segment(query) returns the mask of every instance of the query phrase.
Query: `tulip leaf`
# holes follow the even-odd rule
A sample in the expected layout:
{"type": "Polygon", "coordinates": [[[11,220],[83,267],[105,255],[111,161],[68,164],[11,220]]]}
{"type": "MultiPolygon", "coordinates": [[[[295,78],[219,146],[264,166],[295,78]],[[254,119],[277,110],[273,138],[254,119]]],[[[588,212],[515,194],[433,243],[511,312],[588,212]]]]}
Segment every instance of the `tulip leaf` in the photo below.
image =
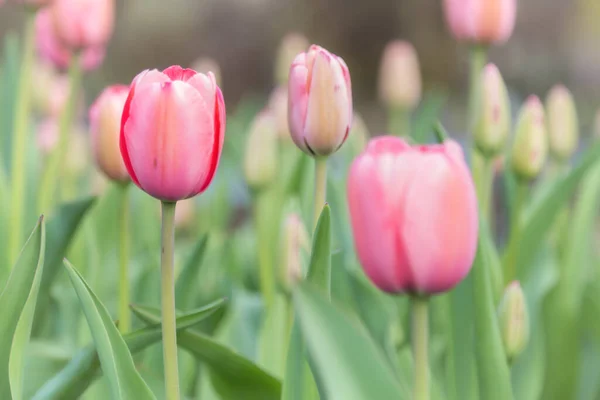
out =
{"type": "Polygon", "coordinates": [[[107,310],[81,276],[66,259],[64,263],[68,275],[80,301],[81,307],[86,317],[95,344],[102,369],[109,382],[113,399],[153,399],[154,396],[135,368],[131,354],[125,342],[119,333],[107,310]]]}
{"type": "Polygon", "coordinates": [[[316,288],[309,283],[303,283],[294,290],[293,300],[302,334],[305,339],[318,381],[322,382],[327,398],[333,400],[396,399],[409,398],[396,379],[388,362],[365,328],[356,317],[347,314],[334,305],[316,288]]]}
{"type": "Polygon", "coordinates": [[[481,223],[479,242],[476,256],[473,266],[473,293],[475,340],[475,354],[477,362],[477,369],[479,380],[479,398],[493,400],[507,400],[513,398],[509,369],[499,327],[492,285],[491,268],[493,245],[486,226],[481,223]]]}
{"type": "Polygon", "coordinates": [[[325,204],[318,220],[313,239],[311,257],[310,259],[307,280],[311,282],[316,286],[320,288],[325,292],[330,299],[331,285],[331,213],[329,205],[325,204]]]}
{"type": "MultiPolygon", "coordinates": [[[[196,332],[184,331],[178,335],[178,345],[190,352],[198,359],[204,362],[209,369],[213,386],[218,394],[224,399],[231,400],[241,399],[248,400],[281,400],[281,382],[249,360],[226,346],[205,335],[196,332]]],[[[160,322],[160,310],[148,307],[132,307],[133,312],[143,321],[148,324],[155,324],[160,322]]]]}
{"type": "MultiPolygon", "coordinates": [[[[37,400],[56,400],[74,398],[79,398],[91,384],[99,376],[100,362],[98,354],[94,345],[90,345],[80,350],[62,370],[40,388],[32,399],[37,400]]],[[[161,324],[155,324],[124,335],[123,339],[132,354],[142,351],[151,345],[160,341],[162,337],[161,324]]],[[[178,332],[200,323],[224,305],[225,301],[221,299],[209,304],[197,310],[182,315],[177,318],[176,323],[178,332]]]]}
{"type": "Polygon", "coordinates": [[[429,139],[428,137],[431,133],[442,111],[447,99],[446,93],[442,91],[433,91],[424,95],[424,100],[420,106],[414,119],[413,128],[411,134],[411,138],[417,143],[427,143],[429,139]]]}
{"type": "Polygon", "coordinates": [[[0,399],[18,399],[22,397],[23,384],[24,348],[29,340],[33,315],[42,274],[43,270],[45,246],[45,229],[43,217],[40,217],[32,233],[28,239],[10,275],[6,285],[0,295],[0,308],[2,312],[2,320],[0,324],[0,399]]]}

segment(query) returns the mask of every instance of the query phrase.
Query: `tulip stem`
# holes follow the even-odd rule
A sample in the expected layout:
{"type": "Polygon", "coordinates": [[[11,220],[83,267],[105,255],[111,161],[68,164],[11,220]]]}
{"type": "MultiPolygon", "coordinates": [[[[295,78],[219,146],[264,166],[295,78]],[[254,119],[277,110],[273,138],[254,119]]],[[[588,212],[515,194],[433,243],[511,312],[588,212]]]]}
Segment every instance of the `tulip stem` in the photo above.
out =
{"type": "Polygon", "coordinates": [[[166,400],[179,400],[179,386],[177,352],[176,321],[175,296],[174,263],[174,225],[176,203],[166,202],[162,202],[162,221],[161,244],[161,293],[162,315],[162,331],[163,353],[166,395],[166,400]]]}
{"type": "Polygon", "coordinates": [[[57,184],[61,174],[63,164],[67,155],[67,151],[69,142],[69,136],[75,112],[82,75],[81,61],[81,57],[79,53],[75,53],[72,57],[69,68],[69,81],[70,89],[68,98],[65,106],[60,115],[59,128],[59,135],[57,147],[53,151],[49,158],[42,180],[38,208],[40,213],[47,212],[53,206],[53,202],[57,193],[57,184]]]}
{"type": "Polygon", "coordinates": [[[407,109],[403,108],[390,108],[389,113],[389,133],[396,136],[403,137],[410,137],[410,113],[407,109]]]}
{"type": "Polygon", "coordinates": [[[23,206],[25,202],[26,170],[26,161],[29,115],[31,110],[32,78],[32,69],[35,51],[35,21],[36,13],[29,9],[26,14],[25,23],[24,44],[21,62],[18,85],[13,128],[12,147],[11,179],[10,184],[11,195],[10,222],[9,266],[13,265],[17,258],[22,244],[22,238],[23,206]]]}
{"type": "Polygon", "coordinates": [[[429,391],[429,375],[428,344],[428,298],[425,297],[411,296],[412,312],[412,341],[414,364],[414,400],[429,400],[430,396],[429,391]]]}
{"type": "Polygon", "coordinates": [[[476,184],[477,186],[477,195],[479,202],[482,216],[489,222],[491,217],[490,213],[491,207],[493,184],[493,168],[492,159],[483,156],[481,166],[481,170],[479,175],[480,179],[476,184]]]}
{"type": "Polygon", "coordinates": [[[129,185],[128,182],[119,185],[121,197],[120,233],[119,262],[119,329],[121,333],[128,333],[131,329],[131,319],[129,307],[130,297],[130,292],[128,274],[128,224],[129,212],[128,199],[129,201],[128,190],[129,185]]]}
{"type": "Polygon", "coordinates": [[[470,79],[468,111],[468,131],[472,131],[475,124],[479,103],[480,105],[479,97],[481,90],[481,74],[487,61],[487,47],[480,45],[473,45],[470,50],[470,79]]]}
{"type": "Polygon", "coordinates": [[[527,182],[519,180],[517,183],[515,198],[513,202],[511,211],[509,244],[505,270],[505,281],[507,284],[516,279],[517,279],[517,264],[518,252],[521,239],[521,225],[520,221],[523,209],[527,200],[528,190],[528,186],[527,182]]]}
{"type": "Polygon", "coordinates": [[[269,201],[269,197],[267,192],[262,191],[257,194],[255,201],[254,219],[257,243],[259,276],[260,282],[260,287],[266,308],[270,308],[273,303],[275,294],[274,269],[272,263],[271,241],[270,238],[269,219],[273,212],[269,201]]]}
{"type": "Polygon", "coordinates": [[[315,157],[315,185],[314,218],[314,228],[316,228],[318,220],[320,216],[322,210],[326,202],[327,171],[327,158],[323,157],[315,157]]]}

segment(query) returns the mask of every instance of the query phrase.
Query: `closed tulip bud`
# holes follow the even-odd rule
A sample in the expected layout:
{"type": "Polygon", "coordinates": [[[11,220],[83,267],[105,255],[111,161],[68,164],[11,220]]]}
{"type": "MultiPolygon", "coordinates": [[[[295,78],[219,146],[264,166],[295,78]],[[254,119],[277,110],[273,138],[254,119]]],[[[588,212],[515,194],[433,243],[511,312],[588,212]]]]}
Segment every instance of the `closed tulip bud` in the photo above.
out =
{"type": "Polygon", "coordinates": [[[54,26],[58,38],[63,45],[72,50],[80,50],[92,47],[96,48],[105,46],[113,33],[115,0],[55,0],[51,8],[54,26]]]}
{"type": "MultiPolygon", "coordinates": [[[[73,56],[73,51],[64,45],[56,35],[55,28],[52,21],[51,9],[47,8],[38,12],[36,19],[36,43],[38,52],[40,57],[43,61],[48,62],[60,69],[64,69],[68,68],[73,56]]],[[[81,50],[81,65],[84,70],[92,70],[98,67],[104,59],[105,51],[104,47],[89,47],[81,50]]]]}
{"type": "Polygon", "coordinates": [[[577,113],[573,97],[568,89],[562,85],[557,85],[551,89],[548,95],[546,103],[546,111],[548,128],[549,148],[551,155],[557,160],[562,162],[566,161],[573,155],[577,148],[579,135],[579,129],[577,113]]]}
{"type": "Polygon", "coordinates": [[[300,281],[304,275],[303,270],[303,266],[310,252],[310,241],[308,232],[300,216],[294,213],[290,213],[285,217],[283,231],[282,263],[283,267],[281,280],[283,285],[288,291],[292,288],[296,282],[300,281]]]}
{"type": "Polygon", "coordinates": [[[288,117],[290,132],[294,143],[303,151],[315,157],[328,155],[338,150],[347,138],[353,117],[350,75],[345,62],[339,57],[318,46],[314,45],[306,52],[298,55],[291,66],[288,90],[288,117]]]}
{"type": "Polygon", "coordinates": [[[290,33],[283,38],[281,42],[277,53],[275,69],[275,78],[278,85],[287,85],[290,69],[291,66],[297,54],[305,52],[310,44],[306,37],[298,33],[290,33]]]}
{"type": "Polygon", "coordinates": [[[537,96],[530,96],[521,109],[517,125],[512,151],[512,170],[522,179],[531,180],[538,176],[542,169],[546,161],[548,148],[548,143],[545,122],[544,110],[542,104],[537,96]]]}
{"type": "Polygon", "coordinates": [[[114,181],[125,182],[129,181],[129,176],[121,155],[119,145],[121,118],[126,100],[129,93],[129,87],[124,85],[114,85],[105,89],[91,107],[89,113],[92,147],[96,163],[99,169],[110,179],[114,181]]]}
{"type": "Polygon", "coordinates": [[[450,30],[457,40],[483,44],[502,43],[508,40],[512,33],[514,28],[516,17],[516,0],[444,0],[444,7],[447,24],[450,30]]]}
{"type": "Polygon", "coordinates": [[[268,107],[271,111],[275,119],[278,136],[282,141],[291,142],[291,137],[288,122],[288,100],[287,87],[283,86],[279,86],[274,89],[269,98],[268,107]]]}
{"type": "Polygon", "coordinates": [[[164,201],[176,201],[195,196],[205,190],[212,181],[218,165],[223,145],[225,129],[225,107],[222,94],[212,74],[205,75],[173,65],[162,72],[155,70],[147,70],[139,74],[132,82],[121,120],[120,143],[121,154],[132,181],[151,196],[164,201]]]}
{"type": "Polygon", "coordinates": [[[221,77],[221,70],[219,65],[214,59],[207,57],[203,57],[198,59],[193,63],[191,68],[197,72],[202,73],[206,75],[211,71],[215,77],[215,80],[218,86],[221,86],[222,82],[221,77]]]}
{"type": "Polygon", "coordinates": [[[355,113],[353,119],[350,137],[349,140],[349,144],[352,149],[353,154],[359,154],[364,150],[366,146],[370,136],[368,128],[365,122],[361,116],[357,113],[355,113]]]}
{"type": "Polygon", "coordinates": [[[451,139],[440,145],[411,146],[398,137],[385,136],[371,140],[363,153],[355,159],[350,169],[348,180],[348,202],[355,245],[360,262],[366,274],[377,287],[388,293],[432,294],[450,290],[466,277],[472,266],[477,245],[478,227],[478,210],[474,185],[460,146],[451,139]]]}
{"type": "Polygon", "coordinates": [[[253,122],[247,139],[244,165],[244,169],[246,180],[249,186],[254,189],[260,189],[266,187],[275,179],[277,171],[277,164],[278,150],[277,145],[278,139],[275,118],[268,109],[258,114],[253,122]]]}
{"type": "Polygon", "coordinates": [[[379,95],[383,103],[389,107],[395,109],[412,110],[417,106],[421,98],[421,77],[419,63],[417,54],[411,43],[405,41],[398,40],[388,43],[384,51],[380,67],[379,80],[379,95]]]}
{"type": "Polygon", "coordinates": [[[179,229],[184,230],[189,228],[193,225],[196,213],[196,204],[194,198],[188,198],[190,199],[183,200],[177,203],[175,214],[175,226],[179,229]]]}
{"type": "Polygon", "coordinates": [[[477,122],[475,127],[474,136],[475,143],[479,151],[484,155],[491,158],[501,153],[506,143],[511,126],[511,116],[510,103],[507,90],[499,71],[495,65],[489,63],[482,72],[482,80],[481,88],[482,92],[480,97],[481,101],[478,110],[477,122]]]}
{"type": "Polygon", "coordinates": [[[518,281],[513,281],[506,289],[500,305],[498,311],[499,324],[506,353],[508,360],[512,360],[522,353],[528,343],[529,337],[529,319],[524,294],[518,281]]]}

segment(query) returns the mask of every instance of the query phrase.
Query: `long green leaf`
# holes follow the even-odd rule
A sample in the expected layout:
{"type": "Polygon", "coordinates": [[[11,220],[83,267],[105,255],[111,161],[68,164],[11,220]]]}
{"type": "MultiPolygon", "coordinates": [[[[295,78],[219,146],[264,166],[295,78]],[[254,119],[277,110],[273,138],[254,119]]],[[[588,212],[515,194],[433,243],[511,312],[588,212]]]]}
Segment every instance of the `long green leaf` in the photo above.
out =
{"type": "MultiPolygon", "coordinates": [[[[100,361],[95,346],[91,345],[80,350],[62,370],[40,388],[32,399],[37,400],[54,400],[78,398],[82,395],[95,379],[99,377],[100,361]]],[[[151,345],[160,341],[162,337],[161,324],[156,324],[124,335],[123,339],[132,354],[142,351],[151,345]]],[[[184,330],[201,322],[223,306],[225,300],[218,300],[199,309],[178,317],[176,321],[178,331],[184,330]]]]}
{"type": "Polygon", "coordinates": [[[312,245],[312,249],[307,280],[311,282],[316,286],[322,289],[329,299],[330,298],[331,286],[331,213],[329,205],[325,204],[321,213],[316,227],[312,245]]]}
{"type": "Polygon", "coordinates": [[[81,306],[88,322],[96,347],[104,375],[108,378],[113,399],[153,399],[154,396],[137,371],[128,348],[113,322],[107,310],[77,271],[65,260],[64,264],[69,277],[80,301],[81,306]]]}
{"type": "MultiPolygon", "coordinates": [[[[210,370],[212,383],[215,389],[224,400],[280,400],[281,392],[281,382],[249,360],[243,357],[224,345],[217,342],[209,337],[195,332],[183,331],[178,336],[178,344],[204,362],[210,370]]],[[[132,307],[133,312],[145,323],[151,324],[160,323],[160,311],[149,307],[132,307]]]]}
{"type": "Polygon", "coordinates": [[[22,386],[23,348],[29,338],[32,308],[35,304],[35,298],[42,272],[45,246],[45,230],[43,217],[40,217],[32,233],[28,239],[10,275],[7,283],[0,296],[0,309],[2,309],[2,318],[0,322],[0,399],[20,398],[22,386]],[[25,309],[25,314],[23,320],[20,319],[25,309]],[[15,339],[16,333],[23,336],[15,339]]]}
{"type": "Polygon", "coordinates": [[[356,319],[352,318],[330,303],[321,292],[305,283],[294,289],[294,304],[307,345],[309,353],[316,367],[316,373],[323,384],[328,399],[335,400],[396,399],[408,398],[397,381],[387,361],[362,324],[356,319]]]}

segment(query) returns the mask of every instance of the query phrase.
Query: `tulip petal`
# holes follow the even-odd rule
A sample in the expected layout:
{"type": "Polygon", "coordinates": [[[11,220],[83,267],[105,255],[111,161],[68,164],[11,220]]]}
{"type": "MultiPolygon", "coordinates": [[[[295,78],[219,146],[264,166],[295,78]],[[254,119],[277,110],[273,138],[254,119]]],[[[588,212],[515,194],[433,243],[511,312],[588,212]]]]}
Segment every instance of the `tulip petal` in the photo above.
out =
{"type": "Polygon", "coordinates": [[[167,76],[173,81],[179,80],[182,81],[187,81],[191,78],[198,74],[192,69],[183,68],[178,65],[174,65],[164,70],[163,73],[167,76]]]}
{"type": "Polygon", "coordinates": [[[288,90],[288,118],[290,131],[293,142],[302,150],[306,152],[309,151],[304,140],[304,132],[308,101],[308,89],[307,85],[308,75],[308,70],[305,64],[299,63],[294,63],[290,70],[288,90]]]}

